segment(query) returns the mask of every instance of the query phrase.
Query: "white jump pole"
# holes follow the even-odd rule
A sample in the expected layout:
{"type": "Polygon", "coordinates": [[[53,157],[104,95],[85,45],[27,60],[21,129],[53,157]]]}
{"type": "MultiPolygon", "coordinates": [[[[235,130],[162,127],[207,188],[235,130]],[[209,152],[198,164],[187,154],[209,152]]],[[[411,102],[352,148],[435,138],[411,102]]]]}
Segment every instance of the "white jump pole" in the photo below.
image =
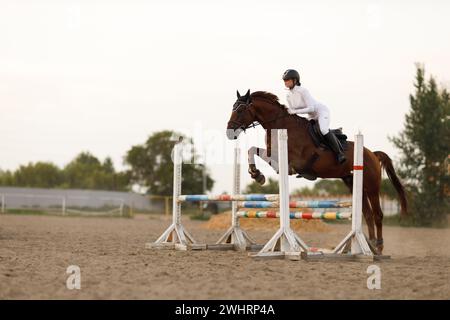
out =
{"type": "Polygon", "coordinates": [[[352,230],[338,245],[334,250],[333,253],[342,253],[347,250],[349,246],[352,247],[350,251],[352,255],[356,255],[373,256],[372,250],[370,248],[362,229],[362,206],[363,184],[363,135],[359,133],[355,135],[354,150],[353,175],[352,216],[352,230]]]}
{"type": "MultiPolygon", "coordinates": [[[[231,244],[235,249],[240,250],[246,250],[248,246],[256,244],[255,242],[244,230],[240,228],[240,223],[238,213],[238,201],[232,201],[232,224],[230,228],[226,231],[224,235],[220,237],[216,244],[220,245],[223,244],[231,244]]],[[[241,182],[240,184],[241,176],[241,150],[239,146],[238,140],[236,140],[234,151],[233,174],[233,184],[232,195],[235,196],[240,194],[241,190],[241,182]]]]}
{"type": "Polygon", "coordinates": [[[173,153],[174,169],[174,175],[173,182],[174,186],[173,191],[173,202],[172,223],[160,237],[155,242],[146,245],[147,248],[174,248],[180,250],[187,250],[187,249],[198,243],[194,239],[181,224],[181,203],[178,198],[181,194],[182,176],[182,152],[183,150],[181,141],[180,143],[175,144],[173,153]]]}
{"type": "Polygon", "coordinates": [[[278,130],[278,149],[279,171],[279,194],[280,216],[280,228],[275,234],[257,254],[252,257],[258,258],[265,258],[284,257],[290,254],[297,254],[308,251],[308,246],[295,233],[290,227],[290,220],[289,216],[290,212],[289,205],[289,183],[288,176],[289,172],[288,159],[288,135],[286,129],[278,130]]]}

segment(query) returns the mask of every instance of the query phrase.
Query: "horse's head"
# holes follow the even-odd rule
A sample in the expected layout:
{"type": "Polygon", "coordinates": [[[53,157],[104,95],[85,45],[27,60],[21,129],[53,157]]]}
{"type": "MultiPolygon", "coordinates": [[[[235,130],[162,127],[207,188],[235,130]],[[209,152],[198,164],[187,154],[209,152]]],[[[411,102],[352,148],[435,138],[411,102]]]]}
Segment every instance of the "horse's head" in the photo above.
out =
{"type": "Polygon", "coordinates": [[[253,105],[252,104],[252,98],[250,94],[250,90],[248,90],[246,94],[243,96],[240,95],[239,91],[237,91],[237,99],[233,106],[231,116],[227,126],[227,136],[229,140],[237,139],[241,132],[245,131],[253,122],[257,121],[256,117],[256,113],[253,105]]]}

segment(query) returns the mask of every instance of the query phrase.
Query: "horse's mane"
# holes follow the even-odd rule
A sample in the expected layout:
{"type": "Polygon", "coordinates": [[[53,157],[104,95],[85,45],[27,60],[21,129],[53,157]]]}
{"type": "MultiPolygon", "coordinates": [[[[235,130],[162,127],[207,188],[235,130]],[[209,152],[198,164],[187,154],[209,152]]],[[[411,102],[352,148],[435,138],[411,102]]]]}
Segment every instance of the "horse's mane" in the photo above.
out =
{"type": "MultiPolygon", "coordinates": [[[[287,107],[279,102],[279,98],[274,94],[266,91],[256,91],[250,94],[252,99],[254,98],[258,99],[259,98],[265,100],[282,109],[287,109],[287,107]]],[[[304,117],[300,116],[292,118],[301,121],[307,121],[309,120],[304,117]]]]}
{"type": "Polygon", "coordinates": [[[256,91],[250,94],[250,96],[253,98],[259,98],[267,100],[270,102],[283,108],[285,108],[285,106],[279,102],[279,98],[274,94],[266,91],[256,91]]]}

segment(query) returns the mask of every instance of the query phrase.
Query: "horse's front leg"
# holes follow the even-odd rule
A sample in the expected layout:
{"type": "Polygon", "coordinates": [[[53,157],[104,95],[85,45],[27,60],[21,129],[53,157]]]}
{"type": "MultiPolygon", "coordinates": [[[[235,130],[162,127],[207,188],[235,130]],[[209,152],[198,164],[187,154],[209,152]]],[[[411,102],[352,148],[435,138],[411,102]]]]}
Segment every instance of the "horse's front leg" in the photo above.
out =
{"type": "Polygon", "coordinates": [[[278,164],[278,159],[268,155],[268,153],[266,149],[255,147],[251,147],[248,151],[248,161],[249,167],[248,171],[254,180],[262,186],[265,182],[265,176],[261,172],[256,166],[255,157],[256,155],[262,159],[267,163],[277,172],[279,171],[278,164]]]}

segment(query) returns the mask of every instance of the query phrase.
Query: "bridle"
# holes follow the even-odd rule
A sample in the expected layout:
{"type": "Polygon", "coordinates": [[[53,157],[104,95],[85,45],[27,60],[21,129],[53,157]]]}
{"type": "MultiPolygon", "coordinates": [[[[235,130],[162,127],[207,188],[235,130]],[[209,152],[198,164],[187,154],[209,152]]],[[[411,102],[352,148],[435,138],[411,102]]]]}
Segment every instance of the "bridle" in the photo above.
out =
{"type": "MultiPolygon", "coordinates": [[[[268,123],[270,123],[290,115],[288,113],[284,113],[284,109],[280,108],[280,109],[277,115],[274,119],[272,119],[265,121],[254,121],[250,124],[246,126],[246,125],[242,123],[242,121],[235,120],[231,120],[230,119],[229,124],[233,125],[233,130],[237,130],[240,129],[244,131],[244,133],[247,129],[252,128],[254,128],[260,125],[262,126],[268,123]]],[[[254,104],[252,102],[248,103],[245,103],[241,101],[238,101],[234,104],[240,103],[236,106],[233,106],[233,112],[237,112],[239,116],[243,111],[247,111],[251,113],[252,118],[257,118],[254,112],[254,110],[249,108],[254,104]]]]}

